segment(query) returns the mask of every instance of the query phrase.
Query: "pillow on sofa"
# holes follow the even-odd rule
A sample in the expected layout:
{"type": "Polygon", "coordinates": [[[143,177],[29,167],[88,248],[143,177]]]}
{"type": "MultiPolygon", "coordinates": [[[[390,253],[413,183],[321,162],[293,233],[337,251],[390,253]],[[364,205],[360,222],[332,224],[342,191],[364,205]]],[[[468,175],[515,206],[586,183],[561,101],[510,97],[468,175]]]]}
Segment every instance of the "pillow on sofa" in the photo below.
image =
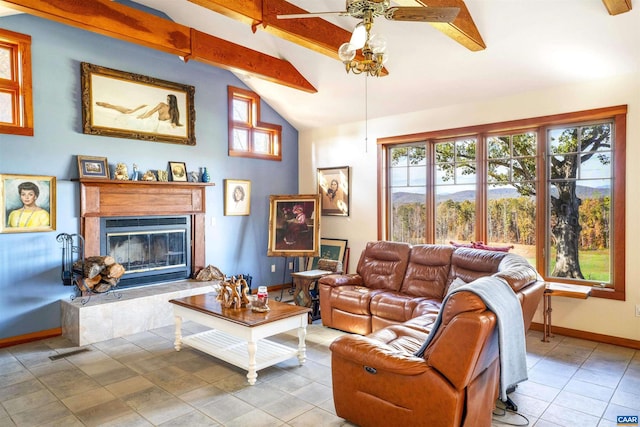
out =
{"type": "Polygon", "coordinates": [[[508,252],[509,250],[514,248],[514,246],[513,245],[507,246],[493,246],[485,245],[483,242],[479,241],[473,243],[473,247],[477,249],[482,249],[492,251],[508,252]]]}
{"type": "Polygon", "coordinates": [[[473,248],[474,246],[474,242],[466,243],[459,243],[452,241],[448,242],[453,246],[457,248],[460,247],[473,248]]]}

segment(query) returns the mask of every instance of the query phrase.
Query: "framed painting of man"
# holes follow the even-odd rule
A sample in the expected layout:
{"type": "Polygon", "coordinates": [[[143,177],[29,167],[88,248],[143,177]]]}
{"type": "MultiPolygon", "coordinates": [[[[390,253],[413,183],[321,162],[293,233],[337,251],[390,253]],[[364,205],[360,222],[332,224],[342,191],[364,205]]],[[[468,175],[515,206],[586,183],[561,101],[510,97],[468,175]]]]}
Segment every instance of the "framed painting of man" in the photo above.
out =
{"type": "Polygon", "coordinates": [[[281,256],[285,257],[292,256],[318,256],[319,250],[320,215],[318,215],[320,203],[319,195],[270,195],[270,203],[268,256],[281,256]]]}
{"type": "Polygon", "coordinates": [[[194,105],[195,87],[150,77],[116,70],[83,62],[81,66],[82,110],[83,133],[87,134],[137,139],[158,142],[165,142],[189,145],[195,145],[195,109],[194,105]]]}
{"type": "Polygon", "coordinates": [[[1,217],[0,228],[0,233],[38,232],[55,230],[56,220],[56,176],[0,174],[0,213],[1,217]]]}

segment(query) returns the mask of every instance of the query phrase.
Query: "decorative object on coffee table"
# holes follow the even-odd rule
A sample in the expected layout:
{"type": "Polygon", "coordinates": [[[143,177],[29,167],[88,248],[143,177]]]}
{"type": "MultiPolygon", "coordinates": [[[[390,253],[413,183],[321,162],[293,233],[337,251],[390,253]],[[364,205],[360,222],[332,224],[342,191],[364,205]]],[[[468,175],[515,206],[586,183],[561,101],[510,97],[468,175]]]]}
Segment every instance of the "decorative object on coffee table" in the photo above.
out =
{"type": "Polygon", "coordinates": [[[246,282],[242,276],[238,278],[234,277],[227,279],[221,283],[217,299],[224,308],[231,308],[238,309],[247,307],[249,303],[248,292],[249,288],[246,282]]]}

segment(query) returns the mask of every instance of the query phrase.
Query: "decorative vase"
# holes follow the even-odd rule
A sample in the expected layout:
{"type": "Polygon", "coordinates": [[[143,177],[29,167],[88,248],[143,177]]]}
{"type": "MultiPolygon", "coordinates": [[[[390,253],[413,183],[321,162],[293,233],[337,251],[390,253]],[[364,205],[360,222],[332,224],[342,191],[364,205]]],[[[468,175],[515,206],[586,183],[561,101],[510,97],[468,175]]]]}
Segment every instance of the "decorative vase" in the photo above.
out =
{"type": "Polygon", "coordinates": [[[201,178],[202,182],[208,183],[209,181],[210,183],[210,176],[206,167],[203,167],[203,170],[201,178]]]}

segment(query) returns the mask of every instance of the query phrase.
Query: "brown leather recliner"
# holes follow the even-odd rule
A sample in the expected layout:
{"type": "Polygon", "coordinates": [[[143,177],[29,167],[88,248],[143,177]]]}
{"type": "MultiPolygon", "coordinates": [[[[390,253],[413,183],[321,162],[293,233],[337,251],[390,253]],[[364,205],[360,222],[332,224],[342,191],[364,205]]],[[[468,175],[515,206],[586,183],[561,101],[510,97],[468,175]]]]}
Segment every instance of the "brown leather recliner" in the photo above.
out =
{"type": "Polygon", "coordinates": [[[442,322],[423,357],[414,356],[431,330],[433,320],[429,314],[413,319],[412,323],[389,326],[367,336],[347,335],[338,338],[331,344],[333,389],[336,414],[362,427],[370,426],[487,427],[491,426],[491,410],[498,395],[499,368],[498,345],[495,314],[487,310],[482,300],[473,293],[460,291],[449,298],[443,312],[442,322]]]}

